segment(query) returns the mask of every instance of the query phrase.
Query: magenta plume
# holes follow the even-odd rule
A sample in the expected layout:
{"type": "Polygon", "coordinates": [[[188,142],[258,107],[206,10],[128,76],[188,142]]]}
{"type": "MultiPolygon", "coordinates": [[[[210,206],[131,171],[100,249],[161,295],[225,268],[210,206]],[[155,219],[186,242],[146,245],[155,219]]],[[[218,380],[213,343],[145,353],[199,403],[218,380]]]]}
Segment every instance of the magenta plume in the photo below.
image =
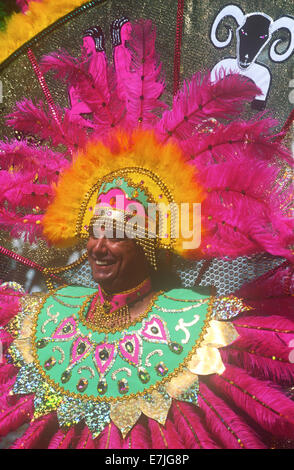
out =
{"type": "Polygon", "coordinates": [[[33,396],[26,396],[26,397],[19,399],[16,404],[1,414],[0,419],[0,437],[4,436],[13,431],[17,429],[23,424],[30,421],[33,415],[33,396]]]}
{"type": "Polygon", "coordinates": [[[202,382],[200,384],[199,405],[205,415],[205,421],[208,428],[217,441],[221,443],[221,447],[227,449],[237,449],[244,448],[259,449],[266,448],[266,446],[257,436],[253,429],[251,429],[244,419],[236,414],[230,406],[210,389],[207,385],[202,382]]]}
{"type": "Polygon", "coordinates": [[[28,449],[33,448],[35,449],[47,447],[44,441],[48,441],[50,439],[50,430],[51,434],[53,429],[49,430],[52,425],[54,420],[56,421],[55,415],[51,413],[51,414],[44,416],[31,424],[21,437],[16,440],[10,447],[10,449],[28,449]]]}
{"type": "Polygon", "coordinates": [[[263,380],[259,380],[248,375],[247,372],[235,366],[227,365],[225,371],[221,376],[217,375],[213,375],[208,378],[208,383],[217,388],[218,392],[223,394],[245,413],[257,422],[263,429],[279,438],[292,438],[294,430],[294,402],[283,394],[277,387],[270,383],[263,380]]]}
{"type": "Polygon", "coordinates": [[[156,129],[164,141],[172,137],[182,140],[189,138],[198,125],[203,123],[204,119],[218,118],[227,119],[239,114],[245,102],[252,99],[258,91],[257,87],[250,81],[239,75],[229,75],[214,83],[211,82],[209,73],[204,76],[200,73],[196,73],[189,82],[185,82],[182,88],[174,98],[172,110],[164,112],[162,118],[158,123],[156,129]]]}
{"type": "MultiPolygon", "coordinates": [[[[161,65],[159,64],[155,48],[156,31],[150,20],[145,21],[141,20],[132,24],[132,29],[130,38],[128,42],[128,50],[115,55],[115,63],[121,90],[121,94],[125,99],[127,115],[126,121],[127,125],[133,127],[139,124],[146,128],[153,126],[158,118],[158,113],[167,106],[159,99],[163,92],[165,87],[161,72],[161,65]],[[126,57],[128,62],[125,63],[126,57]]],[[[119,48],[125,47],[122,44],[119,48]]]]}
{"type": "Polygon", "coordinates": [[[172,412],[174,425],[176,430],[184,441],[185,448],[190,449],[215,449],[220,447],[213,439],[204,425],[205,421],[202,420],[200,416],[199,410],[187,403],[178,401],[174,401],[172,405],[172,412]]]}
{"type": "Polygon", "coordinates": [[[67,430],[58,430],[51,439],[49,445],[48,444],[48,449],[65,449],[74,448],[75,436],[75,430],[74,425],[67,430]]]}
{"type": "Polygon", "coordinates": [[[147,426],[144,426],[144,424],[140,422],[142,420],[139,420],[129,434],[131,442],[131,448],[134,449],[150,449],[151,447],[151,438],[149,430],[147,426]]]}
{"type": "Polygon", "coordinates": [[[84,426],[84,427],[81,433],[78,441],[76,445],[75,446],[76,449],[95,449],[95,444],[90,431],[89,430],[87,426],[84,426]]]}

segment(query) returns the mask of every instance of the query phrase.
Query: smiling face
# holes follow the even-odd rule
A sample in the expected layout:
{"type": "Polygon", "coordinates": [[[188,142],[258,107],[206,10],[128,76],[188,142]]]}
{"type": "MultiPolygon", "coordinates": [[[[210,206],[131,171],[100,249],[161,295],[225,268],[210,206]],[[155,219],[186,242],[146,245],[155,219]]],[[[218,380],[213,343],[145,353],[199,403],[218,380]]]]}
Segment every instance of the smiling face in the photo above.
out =
{"type": "Polygon", "coordinates": [[[118,293],[132,288],[136,286],[150,275],[150,266],[145,256],[142,248],[136,244],[135,240],[126,238],[122,239],[112,239],[102,236],[98,239],[91,236],[87,244],[88,256],[89,261],[92,271],[93,279],[102,286],[105,291],[109,293],[118,293]]]}

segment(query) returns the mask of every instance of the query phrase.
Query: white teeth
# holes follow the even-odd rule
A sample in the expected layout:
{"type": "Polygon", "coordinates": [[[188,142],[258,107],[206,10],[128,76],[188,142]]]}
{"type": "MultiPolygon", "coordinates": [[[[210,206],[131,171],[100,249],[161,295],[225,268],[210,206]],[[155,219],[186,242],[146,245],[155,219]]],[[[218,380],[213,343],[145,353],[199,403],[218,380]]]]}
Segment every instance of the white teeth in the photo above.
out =
{"type": "Polygon", "coordinates": [[[103,266],[105,266],[109,264],[106,262],[101,261],[97,260],[95,261],[96,265],[103,266]]]}

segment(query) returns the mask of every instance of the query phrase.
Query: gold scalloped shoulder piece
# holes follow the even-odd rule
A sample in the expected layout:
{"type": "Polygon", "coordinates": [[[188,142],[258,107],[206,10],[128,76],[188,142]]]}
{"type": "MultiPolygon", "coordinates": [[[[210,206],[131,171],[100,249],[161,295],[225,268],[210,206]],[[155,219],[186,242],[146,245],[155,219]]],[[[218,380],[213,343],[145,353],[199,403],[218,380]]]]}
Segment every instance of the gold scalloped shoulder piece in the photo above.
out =
{"type": "Polygon", "coordinates": [[[207,346],[203,346],[198,348],[196,354],[193,355],[187,366],[189,370],[194,374],[201,375],[208,375],[216,373],[221,374],[224,372],[225,368],[224,364],[223,364],[221,356],[217,348],[207,346]]]}
{"type": "MultiPolygon", "coordinates": [[[[113,422],[121,431],[123,438],[125,438],[128,433],[136,423],[140,417],[142,413],[146,416],[156,421],[160,424],[164,425],[173,399],[165,393],[161,393],[154,389],[152,392],[139,397],[133,398],[127,401],[119,401],[111,404],[110,418],[113,422]]],[[[195,375],[194,377],[194,383],[195,381],[195,375]]]]}
{"type": "Polygon", "coordinates": [[[27,363],[31,363],[34,361],[32,343],[32,339],[34,318],[37,311],[42,301],[44,296],[40,294],[29,294],[31,295],[26,295],[20,298],[20,301],[22,309],[20,313],[11,320],[6,328],[7,331],[15,338],[13,342],[13,346],[17,348],[25,362],[27,363]]]}
{"type": "Polygon", "coordinates": [[[230,345],[234,341],[238,338],[238,334],[232,323],[213,320],[211,320],[208,327],[200,347],[198,348],[196,352],[191,358],[187,365],[188,370],[193,374],[202,375],[209,375],[214,373],[221,374],[224,372],[225,368],[220,354],[218,348],[230,345]]]}
{"type": "Polygon", "coordinates": [[[183,394],[194,384],[198,381],[198,377],[195,374],[188,370],[183,370],[183,371],[179,373],[176,377],[173,377],[166,385],[165,383],[165,388],[167,392],[171,397],[176,399],[178,398],[183,394]]]}
{"type": "Polygon", "coordinates": [[[42,2],[38,2],[32,1],[29,5],[29,7],[25,14],[21,13],[13,13],[7,22],[5,31],[0,33],[0,63],[10,56],[15,51],[20,47],[39,33],[67,14],[84,4],[89,3],[84,0],[59,0],[58,2],[55,0],[42,0],[42,2]]]}
{"type": "Polygon", "coordinates": [[[124,439],[128,433],[133,427],[141,416],[141,410],[139,405],[139,401],[135,398],[125,401],[120,401],[112,404],[111,406],[110,417],[113,422],[120,430],[124,439]]]}
{"type": "Polygon", "coordinates": [[[215,320],[211,320],[208,328],[204,337],[201,345],[204,346],[204,345],[218,348],[222,347],[227,346],[236,340],[239,336],[235,328],[231,322],[224,322],[215,320]]]}
{"type": "Polygon", "coordinates": [[[155,420],[164,426],[172,401],[171,397],[162,394],[156,390],[153,391],[143,396],[138,397],[139,406],[143,414],[148,417],[155,420]]]}

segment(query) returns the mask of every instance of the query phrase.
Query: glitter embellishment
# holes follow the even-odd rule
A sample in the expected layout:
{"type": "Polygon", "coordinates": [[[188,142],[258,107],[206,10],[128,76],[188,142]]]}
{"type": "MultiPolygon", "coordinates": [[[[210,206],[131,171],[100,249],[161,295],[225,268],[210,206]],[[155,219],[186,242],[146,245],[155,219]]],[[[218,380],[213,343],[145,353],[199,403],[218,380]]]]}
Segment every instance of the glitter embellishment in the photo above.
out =
{"type": "Polygon", "coordinates": [[[247,306],[243,303],[242,299],[236,297],[232,295],[228,296],[225,296],[217,298],[215,300],[213,308],[212,318],[214,318],[217,320],[228,320],[239,315],[241,312],[253,310],[251,306],[247,306]]]}

